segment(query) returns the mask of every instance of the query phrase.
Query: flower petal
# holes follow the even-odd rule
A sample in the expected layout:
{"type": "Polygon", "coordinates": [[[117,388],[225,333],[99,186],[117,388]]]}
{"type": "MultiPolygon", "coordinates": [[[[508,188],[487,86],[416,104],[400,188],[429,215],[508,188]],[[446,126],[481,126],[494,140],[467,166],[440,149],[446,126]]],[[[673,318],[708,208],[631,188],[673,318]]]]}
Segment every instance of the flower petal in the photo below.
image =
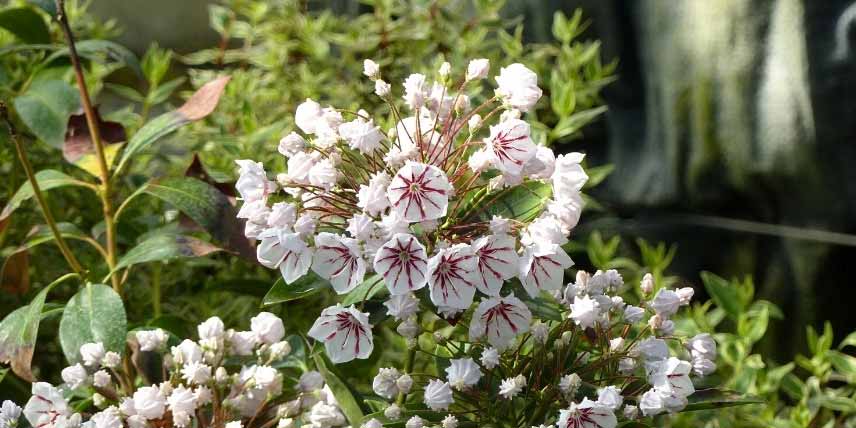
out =
{"type": "Polygon", "coordinates": [[[435,305],[460,309],[466,309],[472,304],[475,293],[475,286],[478,276],[475,270],[477,261],[471,246],[464,244],[459,244],[442,250],[428,261],[428,278],[431,300],[435,305]]]}
{"type": "Polygon", "coordinates": [[[487,295],[498,296],[505,280],[513,277],[517,272],[519,259],[515,251],[514,239],[508,235],[502,234],[482,237],[473,242],[472,246],[477,258],[477,271],[478,275],[475,284],[478,290],[487,295]]]}
{"type": "Polygon", "coordinates": [[[400,295],[423,288],[427,282],[426,274],[428,265],[426,250],[414,236],[402,233],[397,233],[379,249],[374,260],[374,268],[377,273],[383,276],[385,282],[392,295],[400,295]]]}
{"type": "Polygon", "coordinates": [[[357,240],[339,235],[326,232],[321,232],[315,238],[315,252],[312,267],[313,271],[323,278],[329,280],[338,294],[343,294],[352,290],[362,282],[366,269],[365,263],[360,254],[357,240]]]}
{"type": "Polygon", "coordinates": [[[435,166],[412,162],[407,162],[398,172],[388,187],[387,194],[394,210],[404,219],[410,222],[420,222],[439,218],[446,215],[449,195],[452,188],[444,172],[435,166]]]}
{"type": "Polygon", "coordinates": [[[526,291],[531,297],[535,297],[542,291],[558,290],[562,288],[565,269],[571,267],[574,263],[564,250],[558,244],[535,244],[528,246],[520,260],[520,278],[526,291]]]}

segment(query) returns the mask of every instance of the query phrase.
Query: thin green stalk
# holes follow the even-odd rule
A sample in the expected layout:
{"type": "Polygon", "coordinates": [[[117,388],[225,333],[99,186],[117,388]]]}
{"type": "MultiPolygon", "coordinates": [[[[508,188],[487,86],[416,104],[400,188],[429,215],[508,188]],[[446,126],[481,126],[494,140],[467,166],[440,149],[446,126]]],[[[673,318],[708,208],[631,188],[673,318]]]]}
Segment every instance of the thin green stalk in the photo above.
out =
{"type": "Polygon", "coordinates": [[[99,195],[101,199],[105,226],[107,246],[107,262],[110,272],[110,277],[114,290],[121,295],[121,284],[115,270],[117,254],[116,233],[111,197],[111,192],[109,167],[106,160],[104,143],[101,138],[96,114],[91,101],[75,44],[74,38],[65,11],[65,0],[56,0],[57,15],[56,19],[62,29],[68,45],[70,58],[75,75],[76,82],[79,90],[88,127],[98,161],[101,184],[99,195]]]}
{"type": "Polygon", "coordinates": [[[54,218],[46,202],[26,153],[19,139],[14,126],[8,116],[8,111],[5,103],[0,102],[0,115],[5,122],[11,139],[15,147],[17,154],[26,174],[34,195],[41,210],[44,218],[54,236],[54,240],[72,270],[78,275],[83,276],[84,270],[68,246],[60,231],[54,218]]]}

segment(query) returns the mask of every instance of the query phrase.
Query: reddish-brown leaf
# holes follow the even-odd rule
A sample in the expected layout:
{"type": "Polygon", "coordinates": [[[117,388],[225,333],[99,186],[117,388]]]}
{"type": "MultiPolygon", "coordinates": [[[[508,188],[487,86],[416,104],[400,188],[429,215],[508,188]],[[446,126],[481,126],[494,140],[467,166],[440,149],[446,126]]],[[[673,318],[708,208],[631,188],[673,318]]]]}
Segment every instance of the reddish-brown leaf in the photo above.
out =
{"type": "Polygon", "coordinates": [[[204,85],[191,96],[183,106],[176,110],[188,120],[193,121],[201,119],[210,114],[215,109],[224,90],[226,85],[232,77],[229,76],[222,76],[204,85]]]}
{"type": "Polygon", "coordinates": [[[29,256],[28,251],[19,251],[9,256],[4,262],[0,274],[0,290],[9,293],[23,295],[29,290],[30,285],[28,272],[29,266],[29,256]]]}
{"type": "MultiPolygon", "coordinates": [[[[73,163],[77,161],[87,154],[94,153],[94,148],[86,118],[84,113],[78,113],[70,116],[66,130],[65,141],[63,145],[63,157],[69,162],[73,163]]],[[[96,108],[95,115],[98,123],[99,131],[102,141],[107,144],[118,143],[126,141],[126,136],[124,128],[120,123],[107,121],[102,120],[96,108]]]]}

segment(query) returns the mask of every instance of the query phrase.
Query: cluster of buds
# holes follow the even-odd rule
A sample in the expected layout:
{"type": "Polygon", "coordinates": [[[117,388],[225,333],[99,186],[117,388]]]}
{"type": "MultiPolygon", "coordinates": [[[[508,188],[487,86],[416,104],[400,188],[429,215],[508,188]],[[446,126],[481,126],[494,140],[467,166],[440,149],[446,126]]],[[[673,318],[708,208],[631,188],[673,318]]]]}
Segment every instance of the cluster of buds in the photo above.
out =
{"type": "Polygon", "coordinates": [[[281,319],[271,313],[263,312],[252,318],[250,331],[226,330],[219,317],[213,317],[198,325],[198,340],[185,339],[179,342],[161,329],[135,331],[129,335],[129,341],[136,350],[133,362],[137,372],[122,363],[119,353],[107,351],[102,343],[89,343],[80,347],[80,362],[65,368],[61,374],[64,383],[58,386],[43,382],[33,383],[31,397],[22,410],[7,400],[0,411],[0,428],[16,427],[22,413],[31,426],[42,428],[142,428],[172,426],[183,427],[242,428],[246,420],[259,426],[330,428],[348,425],[319,371],[304,371],[294,389],[283,388],[283,374],[278,368],[291,351],[281,319]],[[152,361],[159,366],[157,370],[146,372],[152,361]]]}

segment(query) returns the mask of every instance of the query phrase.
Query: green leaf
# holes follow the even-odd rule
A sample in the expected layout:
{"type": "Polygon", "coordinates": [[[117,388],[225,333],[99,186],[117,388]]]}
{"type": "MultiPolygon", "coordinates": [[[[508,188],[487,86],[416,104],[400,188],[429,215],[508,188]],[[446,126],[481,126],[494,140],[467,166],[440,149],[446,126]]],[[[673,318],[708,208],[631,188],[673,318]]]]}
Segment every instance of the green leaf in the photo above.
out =
{"type": "Polygon", "coordinates": [[[27,2],[34,5],[38,7],[53,17],[57,14],[55,1],[51,0],[28,0],[27,2]]]}
{"type": "MultiPolygon", "coordinates": [[[[109,60],[125,65],[137,74],[138,76],[143,77],[142,68],[136,55],[129,49],[115,42],[101,39],[86,40],[78,41],[75,45],[78,55],[87,59],[98,61],[105,57],[109,60]]],[[[49,64],[58,58],[70,55],[67,47],[66,47],[56,51],[44,60],[42,64],[49,64]]]]}
{"type": "MultiPolygon", "coordinates": [[[[36,181],[42,191],[48,190],[65,186],[81,186],[91,188],[90,184],[73,178],[65,173],[54,170],[42,170],[35,174],[36,181]]],[[[0,213],[0,220],[7,218],[25,201],[33,197],[34,195],[32,187],[29,181],[21,185],[21,186],[12,197],[0,213]]]]}
{"type": "Polygon", "coordinates": [[[41,290],[28,305],[17,309],[4,318],[0,325],[0,362],[9,362],[12,370],[18,376],[31,382],[35,380],[31,371],[31,365],[43,308],[47,293],[56,285],[72,277],[77,277],[77,274],[69,274],[61,277],[41,290]]]}
{"type": "Polygon", "coordinates": [[[80,362],[79,348],[84,344],[94,342],[102,342],[106,351],[112,351],[120,354],[124,353],[127,328],[126,314],[121,297],[111,288],[102,284],[88,284],[70,299],[66,305],[59,327],[59,337],[62,350],[70,364],[80,362]]]}
{"type": "Polygon", "coordinates": [[[551,185],[537,181],[527,181],[520,185],[503,190],[487,205],[483,207],[476,213],[481,221],[490,221],[494,215],[525,222],[531,221],[541,212],[545,204],[549,201],[552,194],[551,185]]]}
{"type": "Polygon", "coordinates": [[[191,96],[183,106],[176,110],[162,114],[146,124],[132,136],[121,157],[115,173],[118,174],[126,165],[128,161],[140,151],[179,128],[189,123],[203,118],[212,112],[216,106],[223,91],[230,78],[228,76],[224,76],[207,83],[191,96]]]}
{"type": "Polygon", "coordinates": [[[756,404],[765,404],[764,400],[758,397],[745,395],[741,395],[735,391],[714,389],[707,389],[703,390],[698,390],[693,394],[688,397],[689,404],[681,412],[716,409],[728,407],[756,404]]]}
{"type": "Polygon", "coordinates": [[[809,400],[812,401],[817,405],[832,410],[847,413],[856,413],[856,400],[846,397],[838,397],[830,395],[822,395],[809,400]]]}
{"type": "Polygon", "coordinates": [[[346,295],[342,302],[343,306],[349,306],[371,298],[387,289],[383,284],[382,276],[375,274],[366,279],[359,285],[346,295]]]}
{"type": "Polygon", "coordinates": [[[707,291],[718,307],[722,308],[732,319],[736,320],[740,317],[742,310],[740,300],[739,292],[735,286],[724,279],[710,272],[703,271],[700,275],[707,291]]]}
{"type": "Polygon", "coordinates": [[[521,295],[521,299],[527,306],[535,317],[537,317],[543,320],[562,321],[561,310],[561,306],[553,299],[540,296],[533,298],[531,298],[525,293],[521,295]]]}
{"type": "Polygon", "coordinates": [[[561,118],[568,117],[575,110],[576,102],[573,80],[563,81],[559,76],[557,72],[554,72],[551,82],[551,89],[550,100],[553,111],[561,118]]]}
{"type": "Polygon", "coordinates": [[[607,107],[605,106],[589,109],[577,112],[570,116],[564,118],[559,121],[551,133],[550,137],[554,140],[560,139],[574,134],[580,129],[591,122],[599,116],[607,111],[607,107]]]}
{"type": "Polygon", "coordinates": [[[39,139],[56,148],[61,148],[65,138],[66,129],[70,116],[80,108],[78,91],[66,82],[59,80],[37,80],[30,86],[26,92],[15,98],[14,103],[15,110],[22,121],[39,139]]]}
{"type": "Polygon", "coordinates": [[[27,7],[13,8],[0,11],[0,26],[12,33],[20,40],[26,43],[39,44],[46,44],[51,42],[50,34],[47,26],[41,16],[34,9],[27,7]]]}
{"type": "Polygon", "coordinates": [[[119,260],[113,272],[138,264],[156,261],[166,261],[178,258],[191,257],[202,257],[221,249],[207,242],[190,236],[167,234],[159,234],[148,238],[131,249],[119,260]]]}
{"type": "Polygon", "coordinates": [[[573,34],[569,32],[568,23],[567,19],[564,14],[560,11],[556,11],[553,16],[552,29],[553,36],[558,40],[564,43],[569,43],[573,35],[573,34]]]}
{"type": "Polygon", "coordinates": [[[329,282],[322,279],[311,271],[291,284],[286,284],[282,278],[278,279],[263,298],[263,306],[271,305],[304,298],[315,294],[328,286],[329,282]]]}
{"type": "Polygon", "coordinates": [[[323,376],[327,384],[330,388],[343,413],[351,425],[355,427],[361,424],[363,417],[363,412],[349,387],[334,373],[329,369],[330,363],[328,359],[322,354],[317,354],[313,357],[318,370],[323,376]]]}
{"type": "Polygon", "coordinates": [[[856,357],[851,356],[837,351],[829,351],[825,354],[835,370],[842,374],[852,381],[856,379],[856,357]]]}
{"type": "Polygon", "coordinates": [[[838,349],[842,349],[846,347],[847,346],[856,346],[856,331],[855,331],[851,333],[841,341],[838,347],[838,349]]]}
{"type": "MultiPolygon", "coordinates": [[[[21,251],[28,250],[40,245],[54,240],[54,236],[48,225],[37,225],[28,233],[26,241],[20,246],[12,249],[10,253],[16,253],[21,251]]],[[[90,238],[75,225],[71,223],[64,222],[56,224],[61,236],[66,239],[72,239],[86,241],[90,238]]]]}

